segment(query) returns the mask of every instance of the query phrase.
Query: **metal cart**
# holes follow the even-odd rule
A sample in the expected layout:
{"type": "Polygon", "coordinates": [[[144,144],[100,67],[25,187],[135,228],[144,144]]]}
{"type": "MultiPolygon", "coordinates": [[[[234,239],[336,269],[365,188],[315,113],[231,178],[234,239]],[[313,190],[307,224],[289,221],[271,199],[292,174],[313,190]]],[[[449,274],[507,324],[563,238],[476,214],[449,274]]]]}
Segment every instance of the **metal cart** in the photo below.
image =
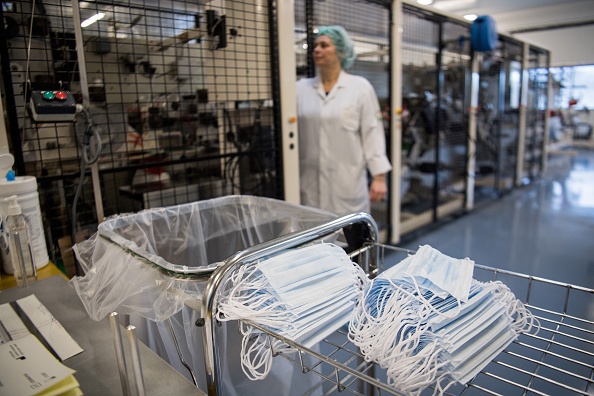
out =
{"type": "MultiPolygon", "coordinates": [[[[594,395],[594,289],[582,287],[480,265],[475,265],[474,278],[481,281],[499,280],[506,284],[538,319],[542,327],[537,334],[523,334],[495,359],[468,384],[451,386],[445,394],[470,395],[478,394],[501,395],[594,395]]],[[[202,310],[204,317],[201,321],[203,336],[205,365],[209,395],[220,394],[220,357],[216,337],[217,325],[215,317],[219,288],[231,273],[242,265],[264,256],[320,239],[354,223],[363,223],[369,231],[369,242],[350,254],[351,259],[359,263],[372,279],[383,269],[396,264],[413,251],[379,244],[377,240],[377,226],[369,215],[359,212],[304,231],[287,235],[243,250],[230,257],[211,276],[202,299],[202,310]]],[[[404,395],[387,384],[385,370],[372,362],[367,362],[354,345],[348,340],[346,331],[338,331],[323,342],[318,351],[307,348],[251,322],[245,322],[268,334],[269,339],[276,338],[295,348],[297,353],[286,354],[273,352],[275,359],[286,359],[299,366],[304,374],[318,376],[320,380],[314,391],[325,394],[383,395],[387,394],[404,395]]],[[[432,394],[434,389],[427,389],[422,394],[432,394]]]]}

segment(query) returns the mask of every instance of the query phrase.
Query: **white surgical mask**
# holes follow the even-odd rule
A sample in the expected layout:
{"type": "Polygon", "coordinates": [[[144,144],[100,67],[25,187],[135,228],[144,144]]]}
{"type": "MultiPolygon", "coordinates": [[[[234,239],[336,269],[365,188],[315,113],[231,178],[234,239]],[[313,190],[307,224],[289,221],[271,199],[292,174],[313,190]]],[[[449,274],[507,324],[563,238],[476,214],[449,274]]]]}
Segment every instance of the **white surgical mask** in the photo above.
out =
{"type": "Polygon", "coordinates": [[[437,250],[428,245],[422,245],[414,255],[408,257],[400,263],[384,272],[379,276],[394,280],[409,277],[413,278],[418,286],[431,291],[436,295],[442,298],[446,298],[448,294],[460,301],[465,302],[468,296],[473,274],[474,262],[468,258],[462,259],[456,259],[443,254],[437,250]]]}
{"type": "Polygon", "coordinates": [[[437,393],[442,394],[449,386],[457,381],[464,383],[473,377],[523,331],[529,331],[537,321],[501,282],[482,283],[472,279],[464,279],[462,287],[456,286],[457,275],[468,277],[468,269],[448,259],[444,265],[437,265],[442,260],[435,252],[431,251],[420,256],[424,260],[415,263],[413,255],[402,261],[403,268],[388,270],[367,285],[362,298],[356,308],[349,324],[349,337],[360,349],[366,359],[377,363],[386,370],[389,384],[401,391],[419,394],[428,386],[434,385],[437,393]]]}
{"type": "MultiPolygon", "coordinates": [[[[222,321],[231,320],[249,320],[267,327],[271,330],[306,347],[311,347],[348,322],[352,311],[362,293],[362,289],[367,279],[362,269],[351,261],[343,249],[335,245],[322,243],[280,253],[243,266],[234,274],[228,278],[219,299],[217,318],[222,321]]],[[[243,370],[250,379],[264,379],[271,368],[272,350],[288,352],[287,346],[262,335],[254,327],[242,326],[243,339],[241,357],[243,370]],[[257,342],[249,342],[255,338],[257,342]]]]}
{"type": "MultiPolygon", "coordinates": [[[[495,321],[485,333],[479,336],[483,339],[482,343],[478,338],[474,340],[468,350],[461,354],[457,355],[452,355],[452,360],[445,366],[449,376],[455,380],[463,384],[469,381],[475,376],[494,358],[519,336],[514,330],[510,328],[509,323],[500,317],[495,321]]],[[[445,352],[443,356],[448,356],[445,352]]]]}

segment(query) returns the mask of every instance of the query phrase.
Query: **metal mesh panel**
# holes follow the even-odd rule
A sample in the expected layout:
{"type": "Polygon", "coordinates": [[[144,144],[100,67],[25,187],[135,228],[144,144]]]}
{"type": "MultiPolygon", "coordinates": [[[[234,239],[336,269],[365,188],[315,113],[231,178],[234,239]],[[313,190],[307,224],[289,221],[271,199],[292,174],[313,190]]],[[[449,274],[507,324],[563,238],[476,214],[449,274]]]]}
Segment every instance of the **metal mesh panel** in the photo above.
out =
{"type": "Polygon", "coordinates": [[[498,171],[497,167],[499,154],[498,139],[499,102],[500,88],[499,82],[500,78],[500,64],[488,58],[481,61],[479,67],[479,74],[480,82],[477,118],[476,159],[475,182],[475,198],[478,203],[488,197],[492,198],[496,196],[497,189],[496,182],[498,171]]]}
{"type": "Polygon", "coordinates": [[[439,25],[437,21],[429,19],[427,15],[417,12],[413,9],[405,8],[403,12],[402,60],[403,111],[402,116],[402,148],[401,217],[401,234],[405,234],[433,222],[436,197],[436,174],[438,135],[438,127],[435,119],[438,93],[438,81],[439,25]]]}
{"type": "Polygon", "coordinates": [[[449,20],[442,17],[406,7],[403,16],[404,31],[403,36],[403,172],[402,219],[401,234],[405,234],[438,220],[463,210],[466,178],[468,115],[470,103],[470,51],[469,36],[470,25],[449,20]]]}
{"type": "MultiPolygon", "coordinates": [[[[77,206],[76,221],[78,229],[93,229],[98,222],[92,182],[100,183],[104,216],[159,206],[178,204],[230,194],[246,194],[283,198],[277,132],[278,113],[271,70],[276,60],[270,49],[271,13],[267,2],[239,1],[202,4],[190,1],[161,1],[147,0],[80,2],[81,21],[102,12],[103,18],[83,29],[85,78],[76,49],[72,3],[53,0],[36,1],[33,30],[27,22],[33,13],[28,3],[19,3],[16,12],[5,14],[18,22],[19,29],[16,35],[2,39],[12,70],[3,82],[14,89],[14,97],[8,97],[7,109],[11,113],[11,149],[16,155],[18,175],[33,175],[38,178],[42,211],[46,215],[52,259],[60,258],[57,241],[72,234],[72,207],[78,184],[83,183],[77,206]],[[99,177],[94,180],[87,164],[81,179],[81,145],[89,129],[84,117],[78,115],[75,122],[33,122],[25,107],[27,88],[71,91],[79,104],[83,102],[85,82],[88,87],[89,99],[88,112],[103,145],[96,165],[99,177]],[[27,78],[32,82],[28,88],[24,83],[27,78]]],[[[91,138],[92,150],[99,139],[91,138]]]]}
{"type": "Polygon", "coordinates": [[[468,140],[468,110],[470,106],[470,84],[471,80],[470,45],[468,38],[470,34],[470,25],[450,22],[443,22],[442,27],[440,53],[440,68],[438,110],[437,117],[439,129],[439,142],[437,175],[438,185],[438,206],[437,217],[442,218],[459,212],[463,209],[466,180],[467,148],[468,140]]]}
{"type": "Polygon", "coordinates": [[[500,42],[495,52],[485,55],[480,63],[479,76],[480,80],[479,97],[479,110],[477,116],[477,150],[475,192],[476,203],[497,197],[514,187],[518,144],[520,95],[522,67],[522,44],[500,36],[500,42]]]}
{"type": "Polygon", "coordinates": [[[510,40],[502,40],[502,49],[504,80],[501,111],[500,154],[499,158],[500,160],[499,166],[501,170],[501,182],[499,186],[499,191],[504,192],[508,191],[515,187],[516,169],[519,142],[518,139],[520,122],[519,117],[523,55],[523,44],[519,42],[510,40]]]}
{"type": "MultiPolygon", "coordinates": [[[[390,16],[388,7],[369,2],[329,0],[322,2],[313,2],[314,7],[308,9],[305,0],[299,0],[295,2],[296,38],[298,58],[298,69],[305,66],[307,62],[306,50],[307,38],[307,16],[313,20],[313,27],[329,25],[341,25],[348,31],[354,43],[357,56],[356,62],[347,72],[363,76],[369,80],[375,89],[381,104],[387,104],[389,96],[389,53],[390,16]]],[[[309,32],[312,39],[316,36],[314,32],[309,32]]]]}
{"type": "MultiPolygon", "coordinates": [[[[387,6],[365,1],[353,1],[329,0],[322,2],[308,2],[304,0],[297,0],[295,4],[295,31],[298,70],[298,77],[308,77],[314,69],[313,64],[308,64],[307,53],[307,47],[302,45],[315,42],[314,28],[319,26],[340,25],[346,29],[354,43],[357,56],[355,63],[347,72],[356,75],[363,76],[372,84],[378,97],[382,110],[387,110],[390,103],[390,10],[387,6]],[[311,31],[308,32],[308,20],[312,21],[311,31]]],[[[385,229],[389,223],[388,202],[372,203],[371,213],[381,229],[385,229]]],[[[385,124],[387,148],[390,147],[389,122],[386,118],[385,124]]]]}
{"type": "Polygon", "coordinates": [[[529,49],[528,72],[528,83],[526,120],[525,154],[523,160],[523,182],[528,182],[542,173],[542,157],[544,144],[545,126],[545,117],[548,105],[548,75],[549,55],[548,51],[531,46],[529,49]]]}

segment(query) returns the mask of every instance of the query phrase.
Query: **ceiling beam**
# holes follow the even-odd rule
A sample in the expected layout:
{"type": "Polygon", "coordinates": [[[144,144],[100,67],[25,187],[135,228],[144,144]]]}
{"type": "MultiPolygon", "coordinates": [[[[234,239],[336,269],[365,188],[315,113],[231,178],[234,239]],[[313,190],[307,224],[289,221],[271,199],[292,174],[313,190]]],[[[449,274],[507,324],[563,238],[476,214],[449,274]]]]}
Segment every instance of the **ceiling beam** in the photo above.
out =
{"type": "Polygon", "coordinates": [[[508,33],[512,34],[529,33],[527,32],[545,31],[559,29],[563,29],[572,28],[590,25],[594,24],[594,20],[589,20],[585,21],[571,22],[565,23],[551,24],[547,25],[530,27],[526,28],[516,29],[508,31],[508,33]]]}

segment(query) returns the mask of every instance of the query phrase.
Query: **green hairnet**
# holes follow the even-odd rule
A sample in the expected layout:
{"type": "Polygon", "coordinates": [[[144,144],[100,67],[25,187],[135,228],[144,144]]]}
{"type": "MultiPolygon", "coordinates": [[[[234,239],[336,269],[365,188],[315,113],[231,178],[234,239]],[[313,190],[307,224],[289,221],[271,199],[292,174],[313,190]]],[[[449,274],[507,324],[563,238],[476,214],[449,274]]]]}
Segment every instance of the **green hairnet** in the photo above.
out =
{"type": "Polygon", "coordinates": [[[337,50],[337,53],[341,62],[341,66],[344,70],[350,68],[354,63],[356,56],[353,44],[346,30],[342,26],[337,25],[333,26],[327,26],[319,27],[317,37],[324,35],[328,36],[332,41],[337,50]]]}

